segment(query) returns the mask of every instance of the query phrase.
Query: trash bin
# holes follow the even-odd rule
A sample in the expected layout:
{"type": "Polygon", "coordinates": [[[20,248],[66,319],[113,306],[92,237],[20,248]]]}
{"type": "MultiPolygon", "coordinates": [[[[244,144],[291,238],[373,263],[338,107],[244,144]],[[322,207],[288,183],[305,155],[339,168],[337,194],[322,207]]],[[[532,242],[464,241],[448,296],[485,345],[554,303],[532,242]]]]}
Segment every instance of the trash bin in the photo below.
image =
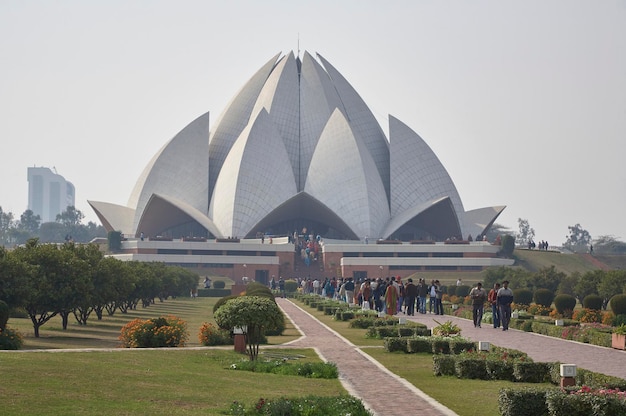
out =
{"type": "Polygon", "coordinates": [[[242,353],[246,353],[246,349],[245,334],[244,328],[239,327],[235,327],[233,331],[234,335],[234,350],[237,352],[242,353]]]}

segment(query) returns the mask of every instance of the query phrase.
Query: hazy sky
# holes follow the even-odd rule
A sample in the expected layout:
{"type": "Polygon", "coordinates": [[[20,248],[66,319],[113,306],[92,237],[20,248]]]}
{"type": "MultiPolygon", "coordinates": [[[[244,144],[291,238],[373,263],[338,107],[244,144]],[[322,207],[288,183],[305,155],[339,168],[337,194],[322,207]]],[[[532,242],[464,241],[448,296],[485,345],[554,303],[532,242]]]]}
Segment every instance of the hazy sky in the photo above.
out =
{"type": "Polygon", "coordinates": [[[76,187],[76,206],[89,220],[98,221],[86,200],[94,200],[125,204],[140,173],[158,149],[199,115],[209,111],[213,122],[242,85],[276,53],[300,50],[320,53],[336,67],[357,90],[387,131],[387,114],[393,114],[417,132],[440,158],[456,185],[466,209],[495,205],[508,206],[496,222],[517,231],[517,218],[527,219],[536,232],[536,240],[547,239],[551,245],[565,242],[569,226],[578,223],[594,237],[612,235],[626,241],[626,1],[362,1],[125,1],[0,1],[0,206],[18,217],[27,207],[27,166],[52,166],[76,187]]]}

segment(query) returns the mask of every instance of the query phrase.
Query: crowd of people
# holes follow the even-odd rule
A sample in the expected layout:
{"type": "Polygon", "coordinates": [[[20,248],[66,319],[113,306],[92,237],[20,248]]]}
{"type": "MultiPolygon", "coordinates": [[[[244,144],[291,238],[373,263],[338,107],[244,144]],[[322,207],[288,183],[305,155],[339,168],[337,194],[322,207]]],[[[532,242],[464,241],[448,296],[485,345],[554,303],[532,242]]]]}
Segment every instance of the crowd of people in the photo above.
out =
{"type": "MultiPolygon", "coordinates": [[[[338,278],[326,278],[322,280],[315,278],[295,278],[303,294],[315,294],[319,296],[341,301],[367,309],[390,315],[402,314],[413,317],[417,313],[443,315],[443,289],[439,280],[433,280],[429,283],[420,277],[416,283],[411,277],[403,282],[400,276],[355,281],[354,277],[338,278]]],[[[500,328],[504,331],[508,330],[511,314],[511,304],[513,300],[513,293],[508,286],[509,282],[505,280],[502,284],[496,283],[488,293],[483,287],[481,282],[471,289],[469,295],[472,301],[472,314],[475,327],[481,328],[485,302],[491,306],[493,315],[493,328],[500,328]]],[[[284,281],[281,277],[277,282],[273,277],[269,285],[272,290],[278,290],[284,294],[284,281]]]]}

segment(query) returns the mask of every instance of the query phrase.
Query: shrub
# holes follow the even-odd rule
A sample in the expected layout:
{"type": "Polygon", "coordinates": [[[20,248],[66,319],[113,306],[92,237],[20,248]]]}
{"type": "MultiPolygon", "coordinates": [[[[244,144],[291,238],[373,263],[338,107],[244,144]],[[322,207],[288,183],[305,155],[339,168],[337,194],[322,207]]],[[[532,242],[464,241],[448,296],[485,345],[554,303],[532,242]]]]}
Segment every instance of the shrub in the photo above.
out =
{"type": "Polygon", "coordinates": [[[225,287],[225,282],[222,280],[217,280],[213,282],[213,287],[216,289],[224,289],[225,287]]]}
{"type": "Polygon", "coordinates": [[[530,315],[548,316],[552,310],[550,307],[545,307],[536,303],[532,303],[529,307],[527,311],[530,315]]]}
{"type": "Polygon", "coordinates": [[[457,286],[451,286],[449,287],[448,288],[447,295],[451,297],[456,295],[456,292],[457,286]]]}
{"type": "Polygon", "coordinates": [[[456,374],[455,365],[455,360],[453,356],[441,354],[434,354],[433,357],[433,370],[435,376],[454,375],[456,374]]]}
{"type": "Polygon", "coordinates": [[[297,292],[298,286],[299,288],[298,282],[292,279],[291,279],[284,281],[285,287],[285,292],[292,293],[297,292]]]}
{"type": "Polygon", "coordinates": [[[513,301],[517,304],[528,305],[532,302],[533,296],[532,292],[529,289],[525,288],[520,288],[513,291],[513,301]]]}
{"type": "Polygon", "coordinates": [[[469,354],[467,355],[461,355],[455,358],[455,374],[460,378],[486,380],[490,378],[486,370],[485,357],[482,357],[478,354],[469,354]]]}
{"type": "Polygon", "coordinates": [[[4,329],[0,329],[0,350],[18,350],[22,348],[23,344],[23,338],[19,331],[13,329],[5,326],[4,329]]]}
{"type": "Polygon", "coordinates": [[[436,337],[438,336],[432,338],[432,354],[450,354],[450,341],[451,341],[450,337],[436,337]]]}
{"type": "Polygon", "coordinates": [[[424,336],[416,336],[407,340],[407,353],[431,353],[432,349],[430,337],[424,336]]]}
{"type": "Polygon", "coordinates": [[[356,318],[350,322],[349,327],[352,328],[366,329],[372,326],[374,326],[374,322],[376,318],[372,317],[361,316],[356,318]]]}
{"type": "Polygon", "coordinates": [[[542,383],[550,379],[549,363],[537,362],[519,361],[514,364],[514,374],[515,380],[519,382],[536,383],[542,383]]]}
{"type": "Polygon", "coordinates": [[[7,303],[1,300],[0,301],[0,331],[4,330],[6,327],[8,320],[10,316],[10,309],[7,303]]]}
{"type": "Polygon", "coordinates": [[[505,388],[499,390],[498,403],[499,411],[502,416],[512,416],[547,415],[548,411],[545,398],[546,396],[546,391],[542,389],[528,388],[523,389],[505,388]]]}
{"type": "Polygon", "coordinates": [[[167,347],[183,347],[188,338],[187,327],[186,322],[174,316],[168,316],[145,320],[136,319],[123,326],[119,338],[122,342],[122,346],[128,348],[144,348],[167,347]]]}
{"type": "Polygon", "coordinates": [[[246,296],[257,296],[269,298],[274,300],[274,296],[269,287],[257,282],[251,282],[247,284],[245,294],[246,292],[246,296]]]}
{"type": "Polygon", "coordinates": [[[612,297],[609,302],[612,311],[617,317],[617,315],[626,314],[626,294],[619,294],[612,297]]]}
{"type": "Polygon", "coordinates": [[[602,311],[594,309],[583,308],[578,310],[574,311],[573,315],[573,319],[578,321],[582,323],[598,323],[602,322],[602,311]]]}
{"type": "Polygon", "coordinates": [[[626,314],[621,314],[614,317],[612,324],[614,326],[626,325],[626,314]]]}
{"type": "MultiPolygon", "coordinates": [[[[386,351],[391,352],[400,351],[404,352],[408,352],[407,346],[407,342],[406,338],[392,337],[384,338],[384,347],[386,351]]],[[[378,329],[383,329],[382,327],[378,329]]]]}
{"type": "Polygon", "coordinates": [[[450,342],[450,349],[453,354],[459,354],[463,352],[475,351],[477,350],[477,346],[475,342],[464,338],[454,337],[450,342]]]}
{"type": "Polygon", "coordinates": [[[469,295],[471,288],[470,286],[466,285],[458,285],[460,286],[456,286],[455,292],[454,294],[459,297],[465,297],[469,295]]]}
{"type": "Polygon", "coordinates": [[[228,367],[233,370],[252,371],[250,372],[265,373],[299,376],[307,378],[326,379],[337,379],[339,375],[337,367],[334,363],[318,362],[290,363],[285,360],[277,359],[264,361],[260,360],[252,361],[241,361],[228,367]]]}
{"type": "Polygon", "coordinates": [[[198,338],[201,344],[205,346],[232,345],[233,341],[230,335],[230,331],[222,329],[210,323],[204,322],[201,327],[199,331],[198,338]]]}
{"type": "Polygon", "coordinates": [[[546,308],[550,307],[554,299],[554,293],[548,289],[542,288],[536,290],[533,296],[533,301],[537,304],[542,306],[546,308]]]}
{"type": "Polygon", "coordinates": [[[213,307],[213,312],[215,315],[215,312],[229,300],[234,299],[238,297],[238,295],[229,295],[223,297],[216,302],[213,307]]]}
{"type": "Polygon", "coordinates": [[[452,335],[460,334],[461,330],[459,326],[455,324],[451,321],[447,321],[443,324],[435,321],[438,325],[432,329],[433,335],[437,335],[445,337],[452,335]]]}
{"type": "Polygon", "coordinates": [[[513,361],[509,359],[505,360],[493,357],[491,353],[485,363],[486,371],[490,379],[497,380],[514,381],[514,370],[513,361]]]}
{"type": "Polygon", "coordinates": [[[566,311],[573,311],[576,305],[576,299],[574,296],[567,294],[558,294],[554,299],[554,304],[557,311],[560,315],[565,315],[566,311]]]}
{"type": "Polygon", "coordinates": [[[593,294],[589,294],[591,295],[588,295],[584,298],[582,303],[584,308],[592,309],[595,310],[599,311],[602,309],[603,303],[603,299],[599,295],[593,294]]]}
{"type": "Polygon", "coordinates": [[[212,289],[203,288],[199,288],[197,291],[197,296],[200,297],[215,297],[220,298],[225,296],[229,296],[231,294],[231,290],[229,289],[218,289],[210,288],[212,289]]]}
{"type": "Polygon", "coordinates": [[[266,415],[290,415],[294,416],[309,415],[315,415],[338,416],[342,415],[363,416],[371,416],[371,412],[365,409],[361,401],[354,397],[346,395],[331,397],[310,396],[295,398],[282,398],[265,399],[261,398],[256,404],[246,407],[238,402],[234,402],[231,406],[228,414],[241,416],[265,414],[266,415]]]}

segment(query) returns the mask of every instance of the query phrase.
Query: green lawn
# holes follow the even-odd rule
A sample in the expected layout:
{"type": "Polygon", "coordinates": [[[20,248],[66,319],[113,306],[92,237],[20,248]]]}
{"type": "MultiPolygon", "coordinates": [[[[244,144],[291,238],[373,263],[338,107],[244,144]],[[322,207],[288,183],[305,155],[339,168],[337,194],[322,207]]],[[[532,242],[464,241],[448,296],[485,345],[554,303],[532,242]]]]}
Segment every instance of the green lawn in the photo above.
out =
{"type": "MultiPolygon", "coordinates": [[[[102,320],[98,321],[95,313],[91,315],[86,326],[79,325],[71,315],[67,330],[63,330],[60,317],[56,316],[40,328],[40,337],[35,339],[32,324],[29,318],[11,318],[8,323],[10,327],[18,329],[25,339],[24,349],[93,348],[117,348],[121,345],[118,339],[122,325],[136,318],[146,319],[166,315],[174,315],[186,321],[188,325],[189,337],[187,346],[192,347],[200,346],[198,335],[199,329],[203,322],[214,323],[212,309],[214,304],[219,298],[184,298],[170,299],[163,302],[158,301],[147,308],[138,306],[137,310],[131,310],[124,315],[117,310],[113,316],[104,315],[102,320]]],[[[294,339],[300,336],[288,321],[288,326],[283,336],[269,338],[270,344],[280,344],[294,339]]]]}
{"type": "MultiPolygon", "coordinates": [[[[249,405],[266,396],[334,395],[346,392],[337,380],[312,380],[287,376],[231,371],[229,365],[247,357],[233,352],[232,348],[204,350],[175,349],[149,350],[119,350],[118,331],[127,322],[137,317],[145,319],[162,315],[173,314],[187,321],[190,334],[189,346],[199,346],[197,335],[201,322],[212,322],[212,308],[217,298],[179,298],[136,310],[104,317],[101,322],[91,318],[85,327],[71,321],[68,330],[62,331],[60,319],[56,318],[41,328],[41,338],[34,338],[30,320],[11,318],[8,324],[26,334],[25,349],[60,348],[113,348],[111,352],[55,352],[0,353],[2,380],[0,384],[0,407],[3,415],[52,414],[104,414],[108,415],[145,414],[219,414],[236,400],[249,405]]],[[[351,341],[391,370],[462,416],[480,415],[487,416],[498,415],[497,406],[498,389],[504,386],[522,386],[511,382],[462,380],[452,377],[434,377],[432,370],[432,356],[388,353],[382,349],[383,341],[365,338],[365,329],[349,329],[349,323],[336,321],[316,309],[300,304],[304,309],[351,341]]],[[[271,345],[275,345],[300,337],[289,321],[284,336],[268,338],[271,345]]],[[[282,350],[287,354],[302,353],[310,360],[320,360],[313,350],[282,350]]]]}
{"type": "MultiPolygon", "coordinates": [[[[111,352],[60,352],[0,353],[2,380],[0,384],[0,407],[2,415],[180,415],[218,415],[235,400],[250,405],[262,397],[301,396],[313,393],[323,396],[334,396],[345,391],[338,380],[325,380],[230,370],[230,365],[244,359],[242,355],[229,350],[162,349],[158,350],[119,350],[111,352]]],[[[308,360],[320,361],[313,350],[289,350],[289,353],[305,354],[308,360]]]]}

